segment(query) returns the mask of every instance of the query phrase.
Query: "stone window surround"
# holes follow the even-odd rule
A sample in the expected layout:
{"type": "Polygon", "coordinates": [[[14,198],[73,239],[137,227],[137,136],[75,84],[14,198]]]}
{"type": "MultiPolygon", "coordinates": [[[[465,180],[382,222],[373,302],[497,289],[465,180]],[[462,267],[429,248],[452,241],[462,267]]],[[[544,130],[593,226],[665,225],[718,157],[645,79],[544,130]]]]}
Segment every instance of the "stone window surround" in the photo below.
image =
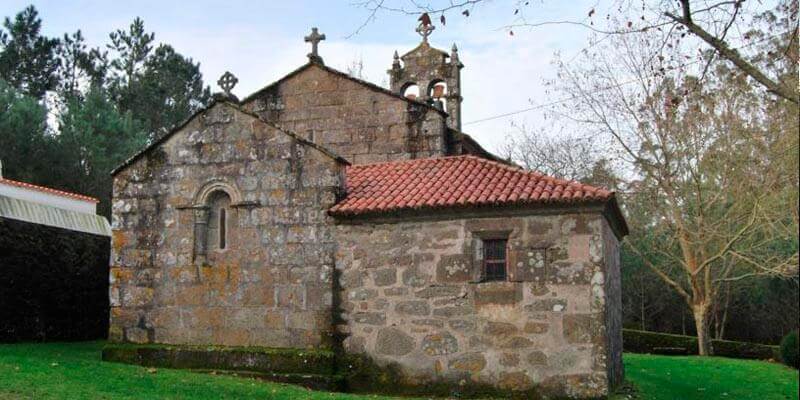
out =
{"type": "MultiPolygon", "coordinates": [[[[231,208],[246,207],[259,207],[258,201],[244,201],[236,185],[220,179],[213,179],[200,188],[195,195],[191,204],[177,207],[178,210],[192,210],[194,223],[193,236],[193,260],[196,265],[202,266],[207,264],[207,245],[208,223],[210,209],[208,205],[209,197],[214,193],[220,191],[228,195],[231,208]]],[[[230,245],[223,249],[215,249],[214,252],[226,252],[230,250],[230,245]]]]}
{"type": "Polygon", "coordinates": [[[509,282],[508,265],[508,258],[506,261],[506,278],[503,280],[486,280],[484,276],[484,251],[483,242],[487,240],[506,240],[506,258],[509,255],[508,246],[514,229],[503,229],[501,230],[477,230],[469,232],[472,238],[474,254],[473,273],[475,277],[470,283],[475,284],[482,284],[502,282],[509,282]]]}

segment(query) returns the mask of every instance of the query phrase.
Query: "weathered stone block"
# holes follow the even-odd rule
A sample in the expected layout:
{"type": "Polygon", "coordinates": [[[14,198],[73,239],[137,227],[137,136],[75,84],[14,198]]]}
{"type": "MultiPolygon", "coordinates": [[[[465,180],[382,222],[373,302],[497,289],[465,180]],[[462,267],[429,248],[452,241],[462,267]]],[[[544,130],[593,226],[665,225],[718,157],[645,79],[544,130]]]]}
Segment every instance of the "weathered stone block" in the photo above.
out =
{"type": "Polygon", "coordinates": [[[368,312],[357,312],[352,315],[352,319],[354,322],[366,324],[371,325],[386,325],[386,317],[384,313],[368,312]]]}
{"type": "Polygon", "coordinates": [[[502,366],[509,367],[514,367],[519,365],[520,361],[519,355],[515,353],[503,353],[501,356],[499,361],[502,366]]]}
{"type": "Polygon", "coordinates": [[[503,389],[518,391],[526,390],[531,387],[533,383],[532,379],[523,372],[519,371],[515,372],[504,372],[500,374],[498,382],[498,386],[503,389]]]}
{"type": "Polygon", "coordinates": [[[439,333],[428,335],[424,337],[421,346],[423,352],[430,356],[445,355],[455,353],[459,350],[457,339],[453,335],[448,332],[439,333]]]}
{"type": "Polygon", "coordinates": [[[352,301],[364,301],[372,299],[377,296],[377,290],[361,288],[353,290],[348,293],[348,299],[352,301]]]}
{"type": "Polygon", "coordinates": [[[485,305],[513,305],[519,303],[522,299],[522,284],[518,283],[498,282],[491,282],[475,285],[474,291],[475,305],[479,307],[485,305]]]}
{"type": "Polygon", "coordinates": [[[563,316],[563,324],[564,336],[568,343],[591,343],[603,337],[602,336],[601,327],[599,322],[595,316],[586,314],[569,314],[563,316]]]}
{"type": "Polygon", "coordinates": [[[443,317],[448,318],[457,316],[461,316],[473,314],[475,310],[474,307],[466,306],[454,306],[450,307],[446,307],[438,308],[433,310],[433,315],[439,317],[443,317]]]}
{"type": "Polygon", "coordinates": [[[404,301],[399,303],[395,307],[395,311],[401,314],[409,315],[424,316],[429,315],[431,311],[429,306],[427,302],[423,301],[404,301]]]}
{"type": "Polygon", "coordinates": [[[567,300],[563,299],[554,299],[539,299],[535,300],[530,304],[524,306],[525,312],[561,312],[565,311],[567,304],[567,300]]]}
{"type": "Polygon", "coordinates": [[[379,330],[376,337],[375,351],[379,354],[394,356],[403,356],[413,351],[415,344],[414,339],[398,328],[388,327],[379,330]]]}
{"type": "Polygon", "coordinates": [[[514,325],[509,323],[501,322],[493,322],[489,321],[486,325],[483,332],[487,335],[492,336],[510,336],[516,334],[520,330],[514,325]]]}
{"type": "Polygon", "coordinates": [[[461,319],[457,320],[451,320],[448,322],[450,327],[455,330],[463,332],[470,332],[475,331],[476,327],[476,323],[471,320],[464,320],[461,319]]]}
{"type": "Polygon", "coordinates": [[[473,275],[471,254],[446,255],[441,257],[441,259],[437,266],[436,273],[436,278],[438,282],[447,283],[467,282],[471,280],[473,275]]]}
{"type": "Polygon", "coordinates": [[[534,366],[543,366],[547,365],[547,358],[546,354],[541,351],[531,351],[528,355],[526,359],[528,363],[534,366]]]}
{"type": "Polygon", "coordinates": [[[547,323],[530,321],[525,324],[524,328],[524,332],[530,334],[539,334],[546,333],[549,329],[549,324],[547,323]]]}
{"type": "Polygon", "coordinates": [[[449,364],[449,368],[461,371],[476,373],[481,372],[486,367],[487,363],[486,358],[480,353],[475,352],[471,353],[467,353],[450,360],[449,364]]]}
{"type": "Polygon", "coordinates": [[[462,288],[455,286],[432,286],[415,292],[416,297],[424,298],[449,297],[457,296],[461,294],[462,288]]]}
{"type": "Polygon", "coordinates": [[[411,321],[412,324],[422,326],[428,326],[438,328],[443,328],[445,324],[444,323],[443,321],[434,319],[416,319],[411,321]]]}
{"type": "Polygon", "coordinates": [[[397,281],[397,270],[394,268],[387,268],[385,269],[379,269],[372,272],[373,277],[373,281],[376,286],[389,286],[395,284],[397,281]]]}

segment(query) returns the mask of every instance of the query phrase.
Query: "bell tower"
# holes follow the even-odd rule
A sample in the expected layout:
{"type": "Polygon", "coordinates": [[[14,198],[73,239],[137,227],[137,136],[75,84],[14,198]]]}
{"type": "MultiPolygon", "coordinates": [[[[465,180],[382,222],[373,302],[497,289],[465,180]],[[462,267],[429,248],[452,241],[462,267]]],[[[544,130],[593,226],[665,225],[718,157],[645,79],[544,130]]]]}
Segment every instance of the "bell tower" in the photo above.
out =
{"type": "Polygon", "coordinates": [[[461,105],[462,101],[460,71],[463,66],[459,59],[457,46],[453,45],[450,53],[431,47],[428,41],[428,37],[435,27],[429,24],[422,23],[416,30],[423,37],[422,41],[417,47],[401,56],[395,50],[392,68],[387,71],[390,77],[390,89],[401,95],[432,104],[441,108],[448,113],[448,127],[461,131],[461,105]]]}

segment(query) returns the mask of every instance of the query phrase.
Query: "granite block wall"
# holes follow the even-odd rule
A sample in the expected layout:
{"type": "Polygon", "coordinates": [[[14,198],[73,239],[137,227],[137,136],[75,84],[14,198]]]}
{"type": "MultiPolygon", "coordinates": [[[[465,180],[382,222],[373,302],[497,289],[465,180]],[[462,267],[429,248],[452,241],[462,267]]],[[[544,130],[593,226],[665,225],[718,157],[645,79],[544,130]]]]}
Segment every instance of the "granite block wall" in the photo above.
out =
{"type": "Polygon", "coordinates": [[[305,138],[328,148],[354,164],[370,163],[445,155],[446,151],[447,135],[445,115],[425,106],[404,100],[367,86],[312,63],[304,69],[244,100],[244,108],[257,113],[266,120],[297,133],[305,138]]]}
{"type": "Polygon", "coordinates": [[[609,386],[609,362],[616,375],[619,333],[614,332],[617,317],[609,317],[608,289],[617,290],[619,277],[613,256],[615,241],[608,237],[607,223],[599,212],[493,218],[479,218],[381,223],[343,223],[336,227],[337,248],[336,267],[340,276],[342,323],[337,327],[345,337],[343,344],[345,351],[367,355],[380,365],[398,367],[406,384],[418,386],[442,381],[454,385],[485,384],[512,391],[532,390],[574,397],[606,396],[609,386]],[[480,240],[499,236],[508,237],[509,279],[502,282],[482,282],[476,271],[481,265],[480,240]]]}
{"type": "Polygon", "coordinates": [[[327,346],[330,337],[334,243],[331,220],[326,212],[341,191],[344,165],[329,155],[239,110],[237,106],[222,101],[200,115],[166,141],[115,175],[113,192],[113,231],[109,297],[111,305],[109,339],[115,341],[142,343],[201,344],[308,348],[327,346]],[[228,211],[228,248],[209,248],[206,254],[198,254],[198,215],[205,213],[207,197],[221,190],[231,199],[228,211]]]}

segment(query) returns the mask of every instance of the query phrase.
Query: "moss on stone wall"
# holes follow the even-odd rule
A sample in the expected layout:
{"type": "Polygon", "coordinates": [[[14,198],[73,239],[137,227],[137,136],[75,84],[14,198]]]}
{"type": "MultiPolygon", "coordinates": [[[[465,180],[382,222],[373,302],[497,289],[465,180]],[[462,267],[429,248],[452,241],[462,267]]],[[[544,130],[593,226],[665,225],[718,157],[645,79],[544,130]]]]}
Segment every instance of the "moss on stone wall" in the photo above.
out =
{"type": "Polygon", "coordinates": [[[267,373],[335,375],[335,369],[333,352],[323,350],[281,349],[254,347],[198,346],[148,344],[144,345],[126,344],[108,344],[103,348],[102,357],[104,361],[120,362],[155,367],[164,367],[186,369],[217,370],[248,371],[267,373]]]}

